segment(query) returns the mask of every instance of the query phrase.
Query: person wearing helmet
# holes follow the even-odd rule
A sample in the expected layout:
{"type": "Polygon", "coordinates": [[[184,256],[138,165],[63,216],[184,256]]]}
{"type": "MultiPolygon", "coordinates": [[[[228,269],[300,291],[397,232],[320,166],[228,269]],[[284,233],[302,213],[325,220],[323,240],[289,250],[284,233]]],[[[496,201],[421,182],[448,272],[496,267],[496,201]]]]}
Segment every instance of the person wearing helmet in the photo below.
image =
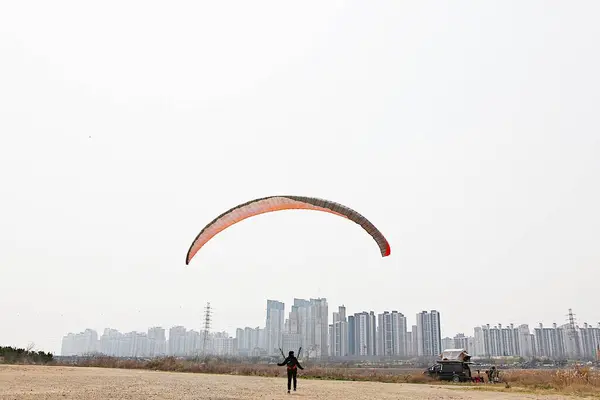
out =
{"type": "Polygon", "coordinates": [[[297,383],[297,368],[304,369],[300,364],[298,360],[294,355],[294,351],[289,351],[289,354],[282,363],[276,364],[279,366],[287,366],[287,385],[288,393],[290,393],[292,380],[293,380],[293,390],[296,391],[297,383]]]}

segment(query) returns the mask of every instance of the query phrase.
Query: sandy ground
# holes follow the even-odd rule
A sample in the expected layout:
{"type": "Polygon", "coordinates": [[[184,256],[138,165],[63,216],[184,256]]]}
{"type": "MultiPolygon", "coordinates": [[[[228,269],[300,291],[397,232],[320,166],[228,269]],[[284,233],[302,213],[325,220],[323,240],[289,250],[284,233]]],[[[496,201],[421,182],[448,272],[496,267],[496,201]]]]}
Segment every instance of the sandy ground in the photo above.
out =
{"type": "Polygon", "coordinates": [[[244,399],[284,399],[292,397],[300,399],[335,399],[356,400],[360,399],[379,400],[392,399],[396,400],[409,399],[415,400],[432,399],[488,399],[492,400],[525,399],[545,399],[550,400],[567,399],[568,397],[544,395],[540,396],[522,393],[504,393],[433,386],[424,384],[389,384],[369,382],[317,381],[299,379],[297,392],[290,395],[286,394],[286,380],[282,378],[269,378],[160,372],[143,370],[127,370],[119,369],[25,366],[14,366],[0,365],[0,400],[45,399],[177,399],[211,399],[215,400],[244,399]]]}

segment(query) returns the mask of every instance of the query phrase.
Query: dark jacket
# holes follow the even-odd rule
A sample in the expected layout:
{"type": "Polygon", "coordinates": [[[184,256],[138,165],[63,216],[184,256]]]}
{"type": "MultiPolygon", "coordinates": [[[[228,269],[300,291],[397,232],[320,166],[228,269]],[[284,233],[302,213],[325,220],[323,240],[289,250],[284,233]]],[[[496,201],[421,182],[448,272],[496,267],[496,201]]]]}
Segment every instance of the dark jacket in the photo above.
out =
{"type": "Polygon", "coordinates": [[[281,363],[279,363],[276,365],[281,366],[287,365],[287,370],[299,368],[302,370],[304,369],[300,364],[298,360],[295,356],[289,356],[281,363]]]}

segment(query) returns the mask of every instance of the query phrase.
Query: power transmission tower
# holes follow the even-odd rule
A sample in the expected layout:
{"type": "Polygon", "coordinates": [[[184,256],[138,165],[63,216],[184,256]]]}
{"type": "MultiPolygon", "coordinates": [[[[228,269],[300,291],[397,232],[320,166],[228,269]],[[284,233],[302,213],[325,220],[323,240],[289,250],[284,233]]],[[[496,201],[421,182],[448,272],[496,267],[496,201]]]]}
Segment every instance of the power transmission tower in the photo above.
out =
{"type": "Polygon", "coordinates": [[[210,330],[211,324],[211,316],[212,314],[210,302],[207,302],[207,303],[204,309],[205,310],[204,317],[204,324],[203,337],[202,352],[203,356],[206,356],[206,347],[210,330]]]}
{"type": "Polygon", "coordinates": [[[575,348],[574,349],[575,355],[578,359],[580,356],[580,349],[579,336],[576,329],[575,315],[570,308],[568,314],[567,313],[569,325],[568,331],[568,335],[572,341],[575,348]]]}

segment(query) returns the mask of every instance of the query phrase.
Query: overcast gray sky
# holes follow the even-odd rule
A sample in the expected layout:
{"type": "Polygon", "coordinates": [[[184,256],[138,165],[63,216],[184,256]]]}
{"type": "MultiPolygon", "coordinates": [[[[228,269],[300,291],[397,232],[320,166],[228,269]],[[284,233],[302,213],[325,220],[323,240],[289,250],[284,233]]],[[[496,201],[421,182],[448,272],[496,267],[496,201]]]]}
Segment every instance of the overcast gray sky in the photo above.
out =
{"type": "Polygon", "coordinates": [[[214,305],[214,328],[235,334],[235,327],[264,325],[266,298],[286,301],[286,313],[294,297],[327,297],[331,311],[344,302],[349,312],[397,310],[406,314],[411,325],[420,310],[439,309],[444,335],[471,334],[475,324],[564,322],[568,307],[573,307],[580,322],[600,322],[598,307],[600,204],[600,107],[599,3],[595,1],[499,1],[266,2],[126,1],[13,1],[0,5],[0,299],[1,309],[0,344],[24,346],[33,341],[39,349],[59,351],[61,338],[66,332],[109,327],[125,331],[180,324],[199,330],[205,301],[214,305]],[[343,203],[366,216],[387,236],[393,252],[383,259],[374,241],[359,226],[336,216],[310,211],[289,211],[263,215],[234,226],[212,239],[186,267],[186,250],[202,227],[226,209],[250,199],[277,194],[318,196],[343,203]]]}

